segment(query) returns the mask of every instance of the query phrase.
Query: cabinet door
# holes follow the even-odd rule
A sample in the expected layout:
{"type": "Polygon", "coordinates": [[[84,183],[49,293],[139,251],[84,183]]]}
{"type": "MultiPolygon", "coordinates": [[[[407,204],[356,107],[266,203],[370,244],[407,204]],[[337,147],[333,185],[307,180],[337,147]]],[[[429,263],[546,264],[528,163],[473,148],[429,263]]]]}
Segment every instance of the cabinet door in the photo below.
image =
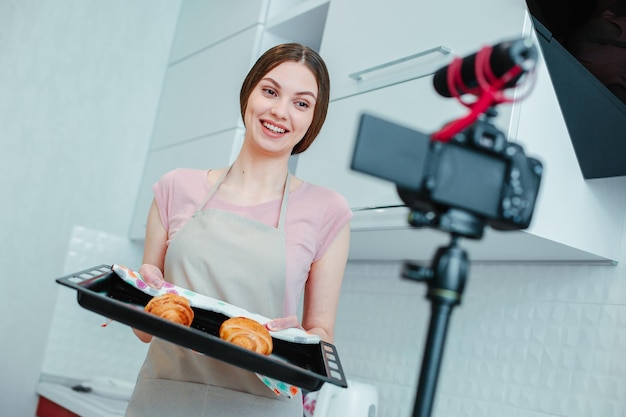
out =
{"type": "Polygon", "coordinates": [[[152,185],[159,180],[161,176],[172,169],[179,168],[217,169],[224,166],[233,160],[233,152],[238,149],[243,137],[243,131],[239,129],[234,129],[213,136],[150,152],[148,156],[138,196],[129,236],[132,239],[143,239],[145,235],[146,222],[149,208],[153,199],[152,185]]]}
{"type": "Polygon", "coordinates": [[[253,26],[261,23],[267,11],[268,0],[233,0],[229,1],[215,0],[184,0],[181,5],[176,34],[173,41],[170,62],[176,61],[223,41],[234,34],[241,32],[253,26]]]}
{"type": "Polygon", "coordinates": [[[526,7],[524,0],[442,0],[434,1],[412,0],[388,0],[384,2],[364,2],[360,0],[332,0],[330,5],[320,52],[328,64],[335,98],[343,96],[356,87],[356,82],[348,75],[440,46],[448,47],[455,54],[464,55],[474,51],[484,45],[520,36],[526,7]]]}
{"type": "Polygon", "coordinates": [[[165,80],[159,108],[155,122],[151,150],[212,134],[236,127],[240,121],[238,97],[242,82],[250,67],[252,58],[256,56],[255,43],[258,28],[252,28],[195,55],[170,66],[165,80]]]}

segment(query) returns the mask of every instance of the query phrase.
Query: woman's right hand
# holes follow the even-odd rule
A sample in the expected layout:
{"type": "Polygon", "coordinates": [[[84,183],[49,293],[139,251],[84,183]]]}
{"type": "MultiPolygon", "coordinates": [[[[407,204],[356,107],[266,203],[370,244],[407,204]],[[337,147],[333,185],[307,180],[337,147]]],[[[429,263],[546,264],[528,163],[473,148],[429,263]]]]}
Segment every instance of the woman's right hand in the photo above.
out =
{"type": "MultiPolygon", "coordinates": [[[[155,289],[160,289],[163,285],[164,280],[163,273],[157,266],[150,264],[142,264],[139,269],[139,273],[146,284],[151,287],[155,289]]],[[[142,341],[146,343],[150,342],[152,339],[152,335],[142,331],[132,328],[133,331],[138,338],[142,341]]]]}
{"type": "Polygon", "coordinates": [[[157,266],[150,264],[142,264],[139,270],[139,273],[143,279],[146,284],[152,288],[159,290],[163,285],[164,280],[163,273],[157,266]]]}
{"type": "MultiPolygon", "coordinates": [[[[163,271],[165,255],[167,244],[167,233],[161,221],[159,211],[155,200],[153,199],[148,216],[146,230],[146,236],[144,250],[143,262],[138,271],[145,283],[150,287],[156,289],[162,288],[164,281],[163,271]]],[[[133,331],[142,342],[149,342],[152,340],[152,335],[134,328],[133,331]]]]}

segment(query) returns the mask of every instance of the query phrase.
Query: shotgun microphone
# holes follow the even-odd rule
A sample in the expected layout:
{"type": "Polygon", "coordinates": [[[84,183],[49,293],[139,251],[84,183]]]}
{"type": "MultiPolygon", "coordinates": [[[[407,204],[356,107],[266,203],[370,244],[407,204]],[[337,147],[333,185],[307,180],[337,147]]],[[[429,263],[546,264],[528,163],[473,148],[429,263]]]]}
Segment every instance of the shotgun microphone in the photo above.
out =
{"type": "Polygon", "coordinates": [[[538,53],[533,41],[529,37],[501,42],[491,47],[487,47],[462,59],[460,69],[455,69],[461,74],[451,74],[454,84],[451,89],[449,78],[449,72],[455,70],[454,62],[436,71],[433,77],[434,88],[442,97],[451,97],[464,94],[471,94],[480,84],[477,72],[481,72],[484,78],[490,83],[501,77],[516,66],[520,66],[521,72],[505,83],[501,89],[514,87],[523,75],[535,67],[538,53]],[[477,56],[481,53],[485,53],[485,49],[492,49],[488,61],[477,60],[477,56]]]}

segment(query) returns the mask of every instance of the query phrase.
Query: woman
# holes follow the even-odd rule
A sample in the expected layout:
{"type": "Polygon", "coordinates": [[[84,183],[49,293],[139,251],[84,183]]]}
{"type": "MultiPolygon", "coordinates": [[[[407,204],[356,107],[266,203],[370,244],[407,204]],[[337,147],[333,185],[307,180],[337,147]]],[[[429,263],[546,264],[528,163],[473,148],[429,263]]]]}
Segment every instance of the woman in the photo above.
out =
{"type": "MultiPolygon", "coordinates": [[[[275,331],[290,327],[300,327],[332,343],[337,304],[348,252],[350,210],[342,196],[331,190],[305,182],[288,173],[289,156],[305,151],[317,136],[325,119],[329,98],[329,78],[325,64],[316,52],[299,44],[284,44],[272,48],[260,57],[244,80],[240,94],[241,113],[246,130],[241,150],[232,166],[208,171],[180,169],[168,173],[153,187],[155,198],[149,212],[143,263],[139,271],[150,285],[159,288],[165,280],[275,319],[267,327],[275,331]],[[295,315],[303,291],[303,312],[301,325],[295,315]]],[[[255,374],[137,331],[138,338],[151,345],[128,408],[127,416],[302,416],[302,397],[278,397],[263,384],[255,374]]]]}

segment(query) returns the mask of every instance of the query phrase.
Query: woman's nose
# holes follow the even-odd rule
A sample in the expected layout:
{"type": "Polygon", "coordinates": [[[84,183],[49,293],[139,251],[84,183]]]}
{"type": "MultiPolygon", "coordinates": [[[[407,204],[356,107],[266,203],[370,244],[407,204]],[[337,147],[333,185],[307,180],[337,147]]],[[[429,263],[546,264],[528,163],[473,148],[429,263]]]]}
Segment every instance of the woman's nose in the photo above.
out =
{"type": "Polygon", "coordinates": [[[271,111],[272,115],[279,119],[284,119],[286,118],[288,113],[287,108],[287,104],[285,101],[281,100],[276,100],[273,105],[271,111]]]}

